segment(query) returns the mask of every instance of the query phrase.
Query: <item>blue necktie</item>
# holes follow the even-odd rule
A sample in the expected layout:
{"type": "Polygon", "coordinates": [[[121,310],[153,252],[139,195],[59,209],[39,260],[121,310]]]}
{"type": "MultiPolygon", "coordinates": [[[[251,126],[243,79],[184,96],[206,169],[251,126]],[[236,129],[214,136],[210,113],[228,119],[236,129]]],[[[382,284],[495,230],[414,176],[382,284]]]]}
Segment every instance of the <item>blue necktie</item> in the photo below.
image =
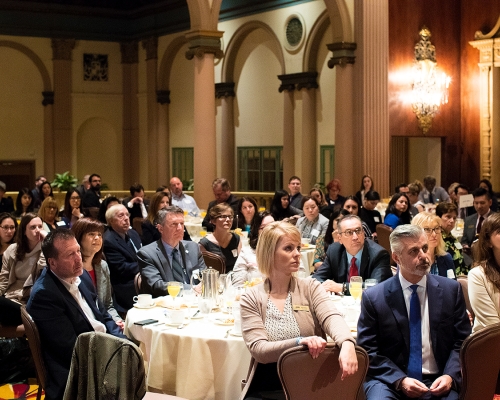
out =
{"type": "Polygon", "coordinates": [[[419,285],[411,285],[412,292],[410,302],[410,350],[408,367],[407,371],[407,375],[412,378],[422,381],[422,348],[421,325],[421,312],[420,303],[417,291],[419,285]]]}

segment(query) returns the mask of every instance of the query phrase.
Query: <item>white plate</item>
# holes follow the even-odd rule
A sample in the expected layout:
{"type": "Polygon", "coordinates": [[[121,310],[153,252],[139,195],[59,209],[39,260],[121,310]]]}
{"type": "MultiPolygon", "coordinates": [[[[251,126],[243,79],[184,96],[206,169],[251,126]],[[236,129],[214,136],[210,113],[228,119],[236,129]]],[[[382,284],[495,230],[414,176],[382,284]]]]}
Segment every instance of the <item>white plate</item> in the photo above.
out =
{"type": "Polygon", "coordinates": [[[232,336],[242,337],[242,333],[240,331],[239,333],[234,331],[234,329],[230,329],[232,330],[228,333],[232,336]]]}
{"type": "Polygon", "coordinates": [[[308,247],[301,247],[301,251],[314,250],[315,250],[315,247],[317,246],[313,245],[308,245],[308,247]]]}
{"type": "Polygon", "coordinates": [[[225,319],[219,318],[217,319],[212,319],[211,321],[218,325],[229,326],[234,325],[234,322],[229,323],[225,322],[224,323],[225,319]]]}
{"type": "Polygon", "coordinates": [[[133,307],[140,309],[148,309],[152,308],[156,306],[156,303],[154,302],[150,305],[146,306],[142,306],[137,303],[134,303],[133,307]]]}
{"type": "Polygon", "coordinates": [[[184,321],[180,323],[174,323],[167,319],[165,322],[165,325],[176,327],[180,326],[182,324],[186,324],[186,326],[189,322],[189,320],[188,319],[184,319],[184,321]]]}

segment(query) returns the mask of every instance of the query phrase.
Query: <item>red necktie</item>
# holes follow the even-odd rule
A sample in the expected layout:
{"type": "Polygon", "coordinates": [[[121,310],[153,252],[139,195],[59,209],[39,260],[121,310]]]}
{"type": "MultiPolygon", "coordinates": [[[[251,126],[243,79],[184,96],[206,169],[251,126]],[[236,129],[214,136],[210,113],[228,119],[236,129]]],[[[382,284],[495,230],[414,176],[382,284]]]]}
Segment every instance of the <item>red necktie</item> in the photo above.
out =
{"type": "Polygon", "coordinates": [[[484,217],[482,216],[480,216],[479,221],[477,228],[477,235],[479,235],[481,230],[482,224],[484,220],[484,217]]]}
{"type": "Polygon", "coordinates": [[[358,267],[357,269],[356,262],[356,258],[354,257],[352,257],[350,265],[348,278],[348,282],[350,282],[350,278],[354,276],[359,276],[358,267]]]}

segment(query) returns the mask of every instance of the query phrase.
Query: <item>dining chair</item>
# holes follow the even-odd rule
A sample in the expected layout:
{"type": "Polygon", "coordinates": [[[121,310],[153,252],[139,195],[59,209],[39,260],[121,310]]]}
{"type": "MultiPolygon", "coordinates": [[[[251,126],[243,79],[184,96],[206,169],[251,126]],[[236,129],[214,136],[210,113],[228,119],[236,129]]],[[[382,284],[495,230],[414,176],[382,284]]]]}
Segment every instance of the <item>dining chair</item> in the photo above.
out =
{"type": "MultiPolygon", "coordinates": [[[[386,225],[382,224],[378,224],[376,227],[377,236],[378,244],[388,251],[390,255],[391,255],[391,250],[390,244],[389,237],[392,231],[392,228],[391,228],[386,225]]],[[[391,256],[390,257],[390,262],[393,267],[394,266],[396,265],[395,261],[393,260],[391,256]]]]}
{"type": "Polygon", "coordinates": [[[207,250],[201,250],[205,263],[207,267],[211,267],[216,270],[219,271],[220,274],[224,274],[226,270],[225,261],[222,257],[214,253],[206,251],[207,250]]]}
{"type": "Polygon", "coordinates": [[[462,368],[462,388],[460,392],[460,400],[493,399],[496,390],[500,368],[500,346],[498,345],[500,341],[500,322],[486,327],[469,336],[463,343],[460,352],[460,360],[462,368]]]}
{"type": "Polygon", "coordinates": [[[14,338],[21,337],[25,336],[25,330],[24,325],[20,324],[22,325],[16,326],[4,326],[0,325],[0,337],[7,338],[14,338]]]}
{"type": "Polygon", "coordinates": [[[468,290],[468,277],[465,275],[461,275],[457,277],[457,281],[461,284],[463,294],[465,299],[466,306],[467,312],[468,310],[471,316],[473,322],[475,318],[475,316],[470,301],[468,290]]]}
{"type": "Polygon", "coordinates": [[[90,218],[94,219],[98,219],[99,209],[99,207],[89,207],[83,209],[84,213],[84,214],[88,214],[90,218]]]}
{"type": "Polygon", "coordinates": [[[340,348],[330,342],[316,360],[311,357],[307,348],[303,346],[294,347],[282,353],[278,360],[278,372],[284,391],[287,400],[328,400],[332,399],[355,400],[361,400],[365,398],[363,384],[368,368],[369,361],[367,352],[359,346],[355,347],[358,363],[358,371],[353,375],[341,381],[341,373],[339,359],[340,348]]]}
{"type": "Polygon", "coordinates": [[[137,296],[138,295],[142,293],[141,289],[142,281],[142,277],[140,272],[139,272],[135,275],[134,280],[134,285],[137,296]]]}
{"type": "Polygon", "coordinates": [[[143,231],[142,230],[142,222],[146,219],[137,217],[133,219],[132,228],[138,233],[141,238],[142,238],[143,231]]]}
{"type": "Polygon", "coordinates": [[[34,361],[38,384],[37,400],[41,400],[42,391],[44,391],[46,386],[46,379],[47,373],[41,351],[41,343],[39,333],[36,325],[29,313],[27,311],[24,305],[21,308],[21,318],[23,323],[31,353],[34,361]]]}

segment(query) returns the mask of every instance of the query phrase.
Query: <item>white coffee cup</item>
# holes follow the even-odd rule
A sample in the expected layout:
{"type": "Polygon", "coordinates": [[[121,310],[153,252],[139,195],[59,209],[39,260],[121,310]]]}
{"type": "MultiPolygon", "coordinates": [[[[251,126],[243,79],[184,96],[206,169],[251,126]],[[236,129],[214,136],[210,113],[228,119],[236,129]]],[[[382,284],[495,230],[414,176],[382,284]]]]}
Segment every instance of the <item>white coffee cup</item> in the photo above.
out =
{"type": "Polygon", "coordinates": [[[241,320],[240,307],[239,302],[235,302],[235,303],[232,308],[232,314],[234,319],[234,323],[233,332],[237,334],[241,334],[241,320]]]}
{"type": "Polygon", "coordinates": [[[153,302],[152,299],[152,295],[150,294],[141,294],[137,296],[134,296],[133,301],[137,303],[138,306],[142,307],[146,307],[151,306],[153,302]]]}
{"type": "Polygon", "coordinates": [[[185,311],[182,309],[177,309],[170,311],[170,313],[169,314],[171,323],[176,324],[180,324],[184,322],[185,315],[185,311]]]}

